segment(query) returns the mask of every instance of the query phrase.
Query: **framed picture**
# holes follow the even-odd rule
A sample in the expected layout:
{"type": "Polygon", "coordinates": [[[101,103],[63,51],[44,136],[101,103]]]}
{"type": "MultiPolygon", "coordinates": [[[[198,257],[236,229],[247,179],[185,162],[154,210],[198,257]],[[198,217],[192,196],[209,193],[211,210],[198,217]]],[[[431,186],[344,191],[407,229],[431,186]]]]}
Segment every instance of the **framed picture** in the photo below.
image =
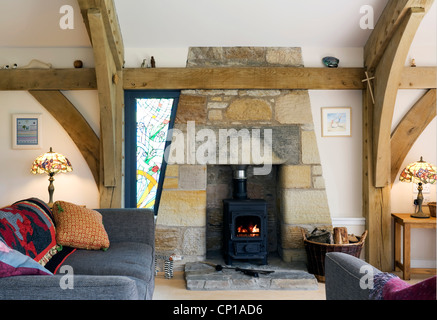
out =
{"type": "Polygon", "coordinates": [[[42,114],[12,114],[12,149],[41,149],[42,145],[42,114]]]}
{"type": "Polygon", "coordinates": [[[321,107],[322,127],[322,137],[351,137],[351,107],[321,107]]]}

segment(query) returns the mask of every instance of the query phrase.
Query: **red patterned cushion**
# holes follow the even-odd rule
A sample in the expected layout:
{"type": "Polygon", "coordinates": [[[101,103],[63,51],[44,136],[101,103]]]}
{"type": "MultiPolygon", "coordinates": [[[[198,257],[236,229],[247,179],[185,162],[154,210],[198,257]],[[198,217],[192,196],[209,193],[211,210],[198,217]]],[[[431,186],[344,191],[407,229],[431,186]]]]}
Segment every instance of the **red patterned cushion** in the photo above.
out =
{"type": "Polygon", "coordinates": [[[31,198],[25,200],[19,201],[9,206],[0,209],[0,236],[9,247],[30,257],[44,266],[57,251],[56,246],[55,228],[53,222],[50,209],[43,201],[35,198],[31,198]]]}

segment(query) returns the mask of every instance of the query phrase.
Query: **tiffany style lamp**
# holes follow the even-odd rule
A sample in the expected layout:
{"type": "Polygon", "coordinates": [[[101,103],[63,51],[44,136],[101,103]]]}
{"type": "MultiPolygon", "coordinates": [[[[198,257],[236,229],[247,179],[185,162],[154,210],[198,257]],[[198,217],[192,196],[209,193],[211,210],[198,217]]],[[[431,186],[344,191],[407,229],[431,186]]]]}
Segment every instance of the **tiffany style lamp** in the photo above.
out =
{"type": "Polygon", "coordinates": [[[400,177],[400,182],[409,182],[418,183],[418,195],[416,200],[416,204],[419,210],[410,216],[417,218],[428,218],[431,216],[422,211],[423,196],[422,191],[423,189],[422,184],[432,184],[436,183],[437,174],[436,173],[436,166],[435,166],[424,161],[422,156],[419,161],[410,164],[401,172],[400,177]]]}
{"type": "Polygon", "coordinates": [[[70,162],[66,157],[61,154],[52,151],[52,149],[50,146],[50,151],[36,158],[32,164],[31,173],[36,174],[41,174],[45,173],[49,175],[49,181],[50,181],[48,189],[49,193],[49,202],[48,204],[51,208],[53,204],[53,199],[54,187],[53,183],[54,179],[54,175],[58,173],[64,173],[71,172],[73,169],[70,162]]]}

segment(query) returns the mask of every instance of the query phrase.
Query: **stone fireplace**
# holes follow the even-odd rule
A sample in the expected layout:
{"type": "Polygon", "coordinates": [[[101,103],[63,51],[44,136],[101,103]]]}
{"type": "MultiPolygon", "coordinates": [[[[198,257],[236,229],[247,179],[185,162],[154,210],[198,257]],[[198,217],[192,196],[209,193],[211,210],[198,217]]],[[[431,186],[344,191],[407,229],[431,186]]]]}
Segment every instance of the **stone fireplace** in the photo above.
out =
{"type": "MultiPolygon", "coordinates": [[[[332,227],[314,128],[309,95],[306,90],[185,90],[181,92],[176,118],[172,146],[157,220],[156,237],[156,252],[161,255],[179,254],[184,260],[175,262],[175,269],[181,269],[186,262],[205,260],[208,255],[219,252],[223,249],[223,200],[232,197],[232,165],[248,165],[247,193],[250,199],[264,199],[267,203],[268,252],[277,252],[284,261],[305,261],[306,257],[301,236],[300,228],[311,230],[315,227],[332,227]]],[[[209,66],[284,66],[303,67],[303,62],[300,48],[264,48],[260,47],[206,48],[190,48],[186,67],[209,66]]]]}

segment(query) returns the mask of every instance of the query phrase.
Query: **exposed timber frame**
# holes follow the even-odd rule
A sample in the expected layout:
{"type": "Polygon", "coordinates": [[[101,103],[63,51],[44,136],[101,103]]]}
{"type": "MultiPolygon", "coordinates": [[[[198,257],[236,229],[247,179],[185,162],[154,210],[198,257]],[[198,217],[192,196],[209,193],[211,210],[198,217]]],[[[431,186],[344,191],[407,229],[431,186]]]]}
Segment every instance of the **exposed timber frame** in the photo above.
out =
{"type": "MultiPolygon", "coordinates": [[[[393,267],[392,262],[391,217],[390,198],[391,186],[392,142],[396,143],[391,138],[391,126],[397,93],[400,88],[399,84],[406,86],[407,82],[403,78],[405,62],[412,42],[419,26],[428,9],[432,6],[433,0],[389,0],[365,47],[365,66],[368,73],[375,78],[375,104],[370,98],[370,90],[366,88],[363,95],[363,214],[366,219],[366,224],[369,234],[366,250],[366,258],[369,263],[384,271],[391,271],[393,267]]],[[[409,82],[410,87],[414,87],[413,82],[409,82]]],[[[416,71],[409,70],[410,75],[416,71]]]]}
{"type": "Polygon", "coordinates": [[[426,122],[431,121],[436,87],[437,67],[427,67],[405,68],[402,57],[409,48],[419,20],[432,4],[434,0],[390,0],[365,46],[365,68],[260,68],[187,68],[123,69],[124,47],[113,0],[78,0],[83,18],[93,46],[96,65],[95,69],[28,69],[0,70],[0,90],[28,90],[60,123],[71,136],[87,162],[99,187],[101,208],[121,206],[121,188],[122,122],[124,89],[262,89],[363,90],[363,211],[369,232],[366,248],[367,260],[380,269],[391,270],[390,183],[397,165],[392,161],[400,154],[409,152],[400,147],[401,134],[407,135],[411,145],[426,125],[408,113],[393,134],[381,130],[391,121],[394,92],[400,89],[431,89],[413,108],[417,110],[427,110],[426,122]],[[59,90],[98,90],[101,113],[101,140],[93,135],[90,126],[59,90]],[[378,106],[374,106],[370,98],[370,92],[362,81],[365,71],[376,78],[374,82],[378,106]],[[379,150],[392,154],[388,165],[372,155],[379,150]],[[377,172],[382,172],[382,184],[375,184],[377,172]],[[71,117],[77,119],[77,126],[69,127],[71,117]]]}
{"type": "Polygon", "coordinates": [[[113,0],[78,0],[82,15],[93,47],[100,111],[100,170],[99,175],[100,207],[120,207],[122,202],[122,118],[124,102],[123,81],[123,75],[122,71],[124,55],[123,43],[113,0]]]}

